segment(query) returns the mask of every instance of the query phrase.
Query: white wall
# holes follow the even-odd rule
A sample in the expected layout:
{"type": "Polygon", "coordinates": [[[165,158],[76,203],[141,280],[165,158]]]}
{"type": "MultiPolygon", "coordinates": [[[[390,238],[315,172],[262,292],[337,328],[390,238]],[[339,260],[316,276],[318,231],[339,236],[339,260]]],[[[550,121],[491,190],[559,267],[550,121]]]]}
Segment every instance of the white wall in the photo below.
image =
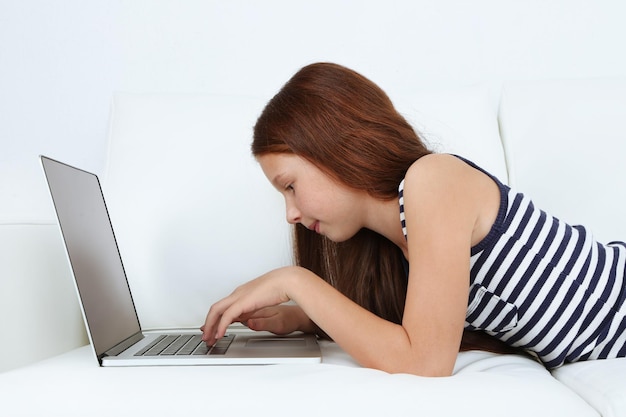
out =
{"type": "Polygon", "coordinates": [[[300,2],[289,0],[245,0],[223,1],[191,0],[100,0],[96,1],[0,0],[0,223],[27,222],[51,222],[53,217],[35,156],[44,152],[98,172],[102,171],[110,99],[113,91],[148,92],[225,92],[261,94],[269,98],[294,71],[311,61],[326,60],[347,64],[371,77],[393,96],[405,90],[484,83],[494,85],[494,99],[502,80],[615,76],[626,74],[626,55],[624,51],[626,4],[618,0],[524,0],[420,0],[389,1],[364,0],[300,2]]]}

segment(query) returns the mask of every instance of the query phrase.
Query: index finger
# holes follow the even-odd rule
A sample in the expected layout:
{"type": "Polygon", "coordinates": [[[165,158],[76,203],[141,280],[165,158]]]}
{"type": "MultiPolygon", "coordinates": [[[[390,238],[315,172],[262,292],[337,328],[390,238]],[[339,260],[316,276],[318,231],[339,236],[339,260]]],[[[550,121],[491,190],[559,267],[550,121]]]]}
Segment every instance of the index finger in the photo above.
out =
{"type": "Polygon", "coordinates": [[[217,340],[224,336],[229,325],[238,320],[244,313],[243,309],[240,307],[236,307],[238,298],[233,293],[231,295],[217,302],[211,306],[207,315],[204,326],[202,326],[203,334],[202,339],[210,345],[214,344],[216,340],[217,340]]]}
{"type": "Polygon", "coordinates": [[[223,307],[221,307],[222,300],[216,303],[211,306],[209,310],[205,319],[205,324],[199,329],[203,332],[202,336],[202,340],[206,342],[210,345],[214,344],[218,337],[216,337],[216,326],[219,322],[222,316],[223,311],[223,307]]]}

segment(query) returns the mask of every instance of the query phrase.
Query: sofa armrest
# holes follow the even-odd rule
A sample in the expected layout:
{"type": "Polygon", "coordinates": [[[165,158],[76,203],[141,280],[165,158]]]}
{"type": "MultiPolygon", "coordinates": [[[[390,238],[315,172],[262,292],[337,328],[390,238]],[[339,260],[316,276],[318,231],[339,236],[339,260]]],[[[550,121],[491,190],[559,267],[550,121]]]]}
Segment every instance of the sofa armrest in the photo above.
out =
{"type": "Polygon", "coordinates": [[[0,225],[0,332],[3,342],[0,346],[0,372],[15,368],[65,352],[88,343],[74,287],[57,225],[0,225]],[[5,343],[11,340],[18,342],[29,341],[28,343],[5,343]]]}

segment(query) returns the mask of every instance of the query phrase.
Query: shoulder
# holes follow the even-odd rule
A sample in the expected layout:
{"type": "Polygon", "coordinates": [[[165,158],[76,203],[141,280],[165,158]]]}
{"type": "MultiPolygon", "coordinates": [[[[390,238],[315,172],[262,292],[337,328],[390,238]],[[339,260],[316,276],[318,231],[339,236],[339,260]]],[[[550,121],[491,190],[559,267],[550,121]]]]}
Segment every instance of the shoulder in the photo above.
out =
{"type": "Polygon", "coordinates": [[[472,181],[478,171],[460,159],[452,155],[446,154],[429,154],[419,159],[412,164],[407,171],[404,182],[405,188],[412,188],[429,185],[433,187],[447,184],[452,185],[462,182],[472,181]]]}
{"type": "Polygon", "coordinates": [[[495,181],[485,173],[457,157],[445,154],[432,154],[423,157],[412,164],[405,176],[403,194],[404,208],[409,237],[411,233],[411,226],[422,228],[437,228],[451,234],[455,230],[469,232],[474,245],[488,233],[496,218],[500,205],[500,191],[495,181]]]}
{"type": "Polygon", "coordinates": [[[420,214],[430,218],[439,218],[447,223],[452,224],[451,219],[473,223],[484,209],[486,195],[492,193],[495,185],[492,179],[482,172],[455,156],[446,154],[433,154],[422,157],[412,164],[405,176],[403,193],[405,212],[409,215],[416,215],[420,214]]]}

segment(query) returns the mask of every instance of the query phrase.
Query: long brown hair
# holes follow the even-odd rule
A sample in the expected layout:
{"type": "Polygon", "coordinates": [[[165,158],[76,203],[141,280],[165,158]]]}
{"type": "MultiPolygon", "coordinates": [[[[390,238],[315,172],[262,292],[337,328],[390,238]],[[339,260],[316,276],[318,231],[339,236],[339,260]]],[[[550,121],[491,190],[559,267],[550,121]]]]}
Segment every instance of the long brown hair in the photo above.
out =
{"type": "MultiPolygon", "coordinates": [[[[418,158],[431,153],[405,118],[397,112],[387,94],[371,81],[354,71],[339,65],[330,63],[316,63],[299,70],[268,103],[256,122],[251,150],[255,157],[270,153],[292,153],[308,160],[336,180],[383,200],[398,199],[398,186],[409,168],[418,158]]],[[[296,263],[314,272],[361,306],[389,321],[400,324],[402,320],[408,280],[401,249],[384,237],[365,228],[347,241],[336,243],[299,225],[294,227],[294,251],[296,263]]]]}

